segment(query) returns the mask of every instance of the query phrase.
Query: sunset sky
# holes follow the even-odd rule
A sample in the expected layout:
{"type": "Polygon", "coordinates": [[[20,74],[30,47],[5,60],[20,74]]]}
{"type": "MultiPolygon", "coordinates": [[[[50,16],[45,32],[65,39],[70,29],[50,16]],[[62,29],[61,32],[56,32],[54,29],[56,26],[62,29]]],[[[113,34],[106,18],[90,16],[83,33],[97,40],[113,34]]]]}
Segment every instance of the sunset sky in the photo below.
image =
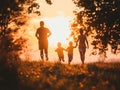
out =
{"type": "Polygon", "coordinates": [[[70,17],[74,17],[73,11],[75,8],[75,6],[73,2],[71,1],[73,0],[52,0],[53,4],[51,5],[46,4],[45,0],[38,0],[38,1],[40,4],[41,17],[47,17],[51,18],[49,17],[53,18],[51,17],[61,16],[70,17]]]}

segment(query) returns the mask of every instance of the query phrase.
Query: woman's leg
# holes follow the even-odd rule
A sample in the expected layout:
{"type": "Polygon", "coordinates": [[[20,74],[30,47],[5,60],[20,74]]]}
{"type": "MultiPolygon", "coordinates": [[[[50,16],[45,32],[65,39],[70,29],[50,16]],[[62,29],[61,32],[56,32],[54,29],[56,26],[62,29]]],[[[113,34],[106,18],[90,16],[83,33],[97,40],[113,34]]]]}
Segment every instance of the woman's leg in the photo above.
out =
{"type": "Polygon", "coordinates": [[[83,64],[84,64],[85,58],[86,48],[83,48],[82,59],[83,64]]]}
{"type": "Polygon", "coordinates": [[[85,60],[85,55],[86,49],[84,48],[80,49],[79,50],[80,56],[82,63],[83,65],[85,60]]]}
{"type": "Polygon", "coordinates": [[[83,52],[80,52],[80,55],[81,59],[83,65],[84,63],[84,56],[83,52]]]}

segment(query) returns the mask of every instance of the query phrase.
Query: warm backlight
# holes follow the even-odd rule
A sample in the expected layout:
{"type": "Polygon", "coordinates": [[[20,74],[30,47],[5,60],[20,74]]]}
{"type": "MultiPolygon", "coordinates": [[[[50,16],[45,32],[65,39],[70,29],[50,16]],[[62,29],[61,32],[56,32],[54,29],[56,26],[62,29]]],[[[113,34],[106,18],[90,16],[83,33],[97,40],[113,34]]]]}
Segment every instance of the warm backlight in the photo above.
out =
{"type": "Polygon", "coordinates": [[[58,43],[56,42],[61,42],[62,44],[66,44],[67,43],[67,39],[70,34],[70,24],[69,26],[70,21],[69,23],[70,18],[65,17],[61,16],[57,16],[53,18],[45,18],[44,20],[46,24],[46,27],[48,27],[52,33],[51,37],[49,39],[49,44],[51,45],[55,45],[58,43]]]}

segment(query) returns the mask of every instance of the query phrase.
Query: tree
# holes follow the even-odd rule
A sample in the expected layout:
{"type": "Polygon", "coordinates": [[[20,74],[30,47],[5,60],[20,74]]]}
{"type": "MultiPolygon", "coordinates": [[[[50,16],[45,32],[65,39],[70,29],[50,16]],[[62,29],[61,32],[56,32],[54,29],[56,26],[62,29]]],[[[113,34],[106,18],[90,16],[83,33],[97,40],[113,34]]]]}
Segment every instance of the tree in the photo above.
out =
{"type": "Polygon", "coordinates": [[[107,50],[108,45],[110,45],[112,50],[113,50],[113,53],[117,53],[115,52],[119,49],[118,47],[120,44],[120,0],[73,0],[73,1],[76,5],[79,8],[74,12],[76,15],[76,19],[74,24],[72,25],[75,26],[76,21],[77,23],[76,27],[77,25],[78,27],[78,23],[82,28],[85,28],[87,32],[87,34],[90,34],[95,33],[93,42],[92,43],[93,46],[94,44],[94,48],[97,49],[102,50],[103,52],[107,50]]]}
{"type": "MultiPolygon", "coordinates": [[[[0,83],[2,83],[4,84],[0,85],[0,89],[9,90],[18,90],[18,86],[17,85],[19,81],[17,80],[19,79],[17,74],[17,69],[18,65],[17,60],[21,60],[19,58],[19,54],[18,52],[23,49],[22,48],[25,43],[26,40],[24,38],[20,37],[18,39],[14,39],[15,36],[18,31],[23,29],[19,29],[26,23],[27,14],[30,13],[35,13],[39,15],[40,15],[39,7],[40,7],[38,3],[34,2],[37,0],[1,0],[0,3],[0,78],[5,78],[3,79],[4,81],[2,82],[1,80],[0,83]],[[4,86],[9,85],[6,87],[4,86]]],[[[52,4],[50,0],[46,0],[46,1],[48,4],[52,4]]]]}
{"type": "MultiPolygon", "coordinates": [[[[7,1],[9,0],[3,0],[5,1],[0,1],[0,47],[1,45],[0,52],[0,59],[4,58],[5,59],[9,52],[11,53],[13,51],[18,51],[22,49],[22,43],[26,41],[21,37],[17,39],[19,40],[14,40],[13,32],[14,33],[15,33],[20,30],[20,27],[25,24],[26,20],[24,19],[26,18],[28,13],[35,13],[39,15],[40,15],[39,7],[40,9],[40,7],[38,3],[36,3],[36,0],[11,0],[7,1]],[[11,28],[11,24],[13,25],[11,28]]],[[[49,4],[51,4],[53,3],[49,0],[47,0],[45,1],[49,4]]]]}

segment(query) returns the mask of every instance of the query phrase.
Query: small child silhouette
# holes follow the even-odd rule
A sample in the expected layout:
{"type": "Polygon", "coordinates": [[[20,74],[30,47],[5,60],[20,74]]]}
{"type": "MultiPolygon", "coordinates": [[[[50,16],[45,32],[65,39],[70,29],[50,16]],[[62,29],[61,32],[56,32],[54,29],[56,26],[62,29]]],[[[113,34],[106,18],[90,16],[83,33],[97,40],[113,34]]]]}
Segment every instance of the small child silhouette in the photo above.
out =
{"type": "Polygon", "coordinates": [[[62,60],[64,63],[64,55],[63,50],[65,50],[61,45],[60,41],[59,43],[58,41],[57,46],[58,46],[56,50],[54,51],[57,52],[60,62],[62,60]]]}
{"type": "Polygon", "coordinates": [[[75,47],[74,45],[73,47],[73,42],[71,41],[70,40],[69,45],[66,50],[68,53],[68,64],[70,64],[73,59],[73,49],[77,47],[77,42],[75,47]]]}

